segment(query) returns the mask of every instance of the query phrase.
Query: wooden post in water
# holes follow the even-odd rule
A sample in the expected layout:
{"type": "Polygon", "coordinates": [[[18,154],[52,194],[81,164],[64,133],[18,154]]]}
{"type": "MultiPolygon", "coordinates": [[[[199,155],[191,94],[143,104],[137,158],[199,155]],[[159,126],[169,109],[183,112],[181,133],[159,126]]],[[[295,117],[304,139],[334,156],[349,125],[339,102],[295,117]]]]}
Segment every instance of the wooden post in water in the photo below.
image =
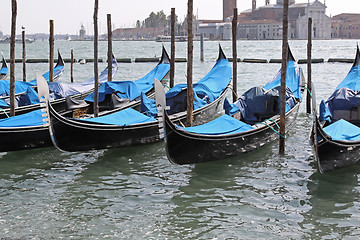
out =
{"type": "Polygon", "coordinates": [[[174,81],[175,71],[175,17],[176,19],[175,12],[175,8],[171,8],[171,50],[170,69],[170,88],[173,88],[175,80],[174,81]]]}
{"type": "Polygon", "coordinates": [[[49,78],[49,82],[53,82],[54,74],[53,76],[54,68],[54,20],[50,20],[50,35],[49,39],[50,53],[50,61],[49,78]]]}
{"type": "Polygon", "coordinates": [[[12,0],[11,2],[12,8],[12,17],[11,28],[10,49],[10,116],[14,116],[15,114],[15,47],[16,27],[17,7],[17,2],[16,0],[12,0]]]}
{"type": "Polygon", "coordinates": [[[280,155],[285,153],[285,119],[286,97],[286,79],[287,71],[288,49],[288,12],[289,0],[284,0],[283,11],[283,31],[282,52],[282,61],[281,80],[280,101],[280,132],[279,151],[280,155]]]}
{"type": "Polygon", "coordinates": [[[312,55],[311,57],[312,45],[312,18],[309,18],[308,21],[308,36],[307,55],[307,73],[308,77],[307,82],[307,90],[308,88],[307,95],[307,99],[306,110],[309,115],[311,112],[311,96],[310,94],[312,90],[311,85],[312,87],[311,72],[312,71],[311,67],[312,55]]]}
{"type": "Polygon", "coordinates": [[[71,50],[71,83],[75,82],[74,81],[73,71],[74,59],[74,52],[72,48],[71,50]]]}
{"type": "Polygon", "coordinates": [[[237,31],[238,13],[237,8],[234,8],[234,14],[232,24],[232,39],[233,57],[233,101],[234,103],[237,99],[238,98],[237,93],[237,31]]]}
{"type": "Polygon", "coordinates": [[[23,73],[23,82],[26,82],[26,51],[25,34],[25,29],[26,28],[22,27],[22,57],[23,73]]]}
{"type": "Polygon", "coordinates": [[[204,59],[204,35],[205,34],[201,33],[200,38],[200,61],[202,61],[203,63],[204,59]]]}
{"type": "Polygon", "coordinates": [[[98,0],[95,0],[94,13],[93,17],[94,27],[94,81],[95,88],[94,86],[94,116],[98,118],[99,108],[98,102],[99,92],[98,93],[99,85],[98,66],[98,0]]]}
{"type": "Polygon", "coordinates": [[[112,81],[112,47],[112,35],[111,18],[111,14],[107,14],[107,20],[108,38],[108,81],[112,81]]]}
{"type": "Polygon", "coordinates": [[[192,126],[193,124],[193,87],[192,83],[193,51],[193,0],[188,0],[188,11],[187,16],[188,38],[188,52],[187,73],[187,117],[186,122],[187,126],[192,126]]]}

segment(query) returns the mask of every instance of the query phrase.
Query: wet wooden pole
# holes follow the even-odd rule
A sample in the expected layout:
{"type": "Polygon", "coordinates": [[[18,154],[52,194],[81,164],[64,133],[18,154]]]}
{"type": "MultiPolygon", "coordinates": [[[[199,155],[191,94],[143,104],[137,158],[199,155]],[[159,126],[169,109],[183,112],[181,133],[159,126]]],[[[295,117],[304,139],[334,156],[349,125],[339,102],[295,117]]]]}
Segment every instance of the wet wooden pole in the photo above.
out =
{"type": "Polygon", "coordinates": [[[238,13],[237,8],[234,8],[234,14],[232,24],[232,40],[233,58],[233,101],[234,103],[237,99],[238,98],[237,93],[237,24],[238,20],[237,19],[238,13]]]}
{"type": "Polygon", "coordinates": [[[50,20],[50,35],[49,39],[50,55],[50,61],[49,78],[49,82],[53,82],[54,78],[54,20],[50,20]]]}
{"type": "Polygon", "coordinates": [[[94,109],[93,109],[95,118],[96,117],[98,117],[99,109],[98,101],[99,95],[98,88],[99,90],[99,85],[98,66],[98,0],[95,0],[94,9],[93,21],[94,23],[94,86],[95,84],[94,91],[94,109]]]}
{"type": "Polygon", "coordinates": [[[71,81],[73,84],[74,80],[73,71],[74,67],[73,69],[74,61],[74,52],[72,48],[71,50],[71,81]]]}
{"type": "Polygon", "coordinates": [[[204,35],[205,34],[201,33],[200,38],[200,61],[202,61],[203,63],[204,59],[204,35]]]}
{"type": "Polygon", "coordinates": [[[14,116],[15,114],[15,47],[16,27],[17,7],[17,1],[15,0],[11,0],[12,12],[11,32],[10,45],[10,116],[14,116]]]}
{"type": "Polygon", "coordinates": [[[187,117],[186,122],[187,126],[192,126],[193,124],[193,87],[192,83],[193,59],[193,0],[188,0],[188,11],[187,16],[188,38],[188,52],[187,73],[187,117]]]}
{"type": "Polygon", "coordinates": [[[286,105],[286,79],[287,71],[288,49],[288,10],[289,2],[288,0],[284,0],[283,11],[283,30],[282,51],[282,61],[281,80],[280,101],[280,132],[279,151],[280,155],[285,153],[285,113],[286,105]]]}
{"type": "Polygon", "coordinates": [[[23,74],[23,82],[26,82],[26,50],[25,33],[25,29],[26,28],[22,27],[22,58],[23,74]]]}
{"type": "Polygon", "coordinates": [[[174,80],[175,72],[175,22],[176,18],[175,13],[175,8],[171,8],[171,50],[170,69],[170,88],[173,88],[174,86],[175,78],[174,80]]]}
{"type": "Polygon", "coordinates": [[[112,57],[113,53],[112,48],[112,35],[111,18],[111,14],[107,14],[107,21],[108,39],[108,81],[112,81],[112,57]]]}
{"type": "Polygon", "coordinates": [[[307,95],[307,99],[306,110],[309,115],[311,112],[311,95],[310,95],[312,88],[311,90],[312,85],[311,72],[312,71],[311,67],[312,55],[311,57],[312,49],[312,18],[309,18],[308,21],[308,36],[307,55],[307,73],[308,77],[307,82],[307,90],[308,88],[307,95]]]}

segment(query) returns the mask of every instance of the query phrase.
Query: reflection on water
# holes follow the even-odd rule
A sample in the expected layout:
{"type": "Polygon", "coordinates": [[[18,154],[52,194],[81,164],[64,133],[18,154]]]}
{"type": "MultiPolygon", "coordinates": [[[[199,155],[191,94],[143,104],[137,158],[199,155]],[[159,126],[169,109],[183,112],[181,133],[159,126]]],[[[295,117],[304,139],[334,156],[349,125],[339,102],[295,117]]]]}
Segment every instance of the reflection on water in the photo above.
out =
{"type": "MultiPolygon", "coordinates": [[[[302,104],[296,124],[287,133],[285,156],[279,156],[277,141],[256,151],[239,157],[204,164],[180,166],[171,164],[167,159],[162,143],[153,144],[140,147],[77,153],[63,153],[51,148],[0,154],[0,239],[221,239],[358,239],[360,235],[359,176],[360,164],[322,175],[317,172],[308,138],[312,120],[305,112],[305,104],[302,104]]],[[[313,78],[317,93],[317,100],[326,99],[349,70],[350,64],[325,64],[313,65],[313,78]]],[[[238,67],[239,93],[255,85],[264,85],[279,69],[280,64],[252,64],[240,63],[238,67]]],[[[245,42],[239,41],[239,57],[280,58],[281,41],[245,42]]],[[[352,58],[356,45],[353,41],[324,41],[314,42],[314,58],[341,57],[352,58]]],[[[114,49],[117,57],[137,57],[160,52],[161,44],[150,42],[116,42],[114,49]]],[[[217,56],[217,42],[206,42],[205,62],[194,61],[194,79],[199,79],[208,72],[217,56]]],[[[136,64],[119,64],[117,80],[138,78],[154,67],[152,63],[136,64]]],[[[289,43],[296,58],[306,58],[306,41],[294,41],[289,43]]],[[[86,55],[92,47],[91,43],[83,43],[82,48],[76,49],[78,43],[68,42],[56,42],[64,49],[72,48],[86,55]]],[[[76,66],[78,79],[88,79],[93,65],[76,66]]],[[[177,82],[185,82],[186,64],[178,63],[176,70],[177,82]]],[[[29,56],[33,56],[48,44],[39,42],[29,47],[29,56]]],[[[185,57],[186,45],[178,44],[178,57],[185,57]]],[[[226,54],[231,57],[231,42],[222,42],[226,54]]],[[[45,65],[35,64],[30,71],[41,71],[45,65]]],[[[21,77],[21,65],[17,65],[17,74],[21,77]]],[[[195,43],[195,60],[198,55],[198,47],[195,43]]],[[[69,81],[66,72],[62,81],[69,81]]]]}

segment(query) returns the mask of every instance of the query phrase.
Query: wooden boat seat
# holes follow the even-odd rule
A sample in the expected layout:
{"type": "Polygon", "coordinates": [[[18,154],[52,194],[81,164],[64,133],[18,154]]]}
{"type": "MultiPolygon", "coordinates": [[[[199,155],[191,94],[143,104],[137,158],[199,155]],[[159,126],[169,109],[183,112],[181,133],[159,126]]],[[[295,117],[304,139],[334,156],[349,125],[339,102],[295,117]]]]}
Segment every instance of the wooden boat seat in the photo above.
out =
{"type": "Polygon", "coordinates": [[[333,119],[336,121],[342,119],[349,121],[355,121],[360,120],[360,102],[357,107],[352,107],[348,110],[334,110],[333,113],[333,119]]]}
{"type": "Polygon", "coordinates": [[[112,94],[111,97],[110,105],[110,109],[114,109],[123,107],[126,104],[130,102],[130,99],[126,99],[118,97],[116,94],[112,94]]]}
{"type": "Polygon", "coordinates": [[[73,99],[69,96],[68,96],[64,99],[66,99],[66,109],[70,111],[81,108],[86,108],[90,105],[87,103],[83,100],[77,100],[73,99]]]}

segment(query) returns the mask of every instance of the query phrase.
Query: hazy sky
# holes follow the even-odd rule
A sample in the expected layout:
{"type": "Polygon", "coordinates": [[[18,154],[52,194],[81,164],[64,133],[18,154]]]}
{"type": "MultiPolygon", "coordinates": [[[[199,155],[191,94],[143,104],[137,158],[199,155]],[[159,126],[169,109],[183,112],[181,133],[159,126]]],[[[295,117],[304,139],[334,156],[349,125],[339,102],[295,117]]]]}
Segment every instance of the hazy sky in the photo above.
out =
{"type": "MultiPolygon", "coordinates": [[[[26,26],[26,33],[49,33],[49,20],[53,18],[54,22],[55,34],[77,34],[82,23],[89,34],[93,34],[93,27],[92,23],[94,8],[94,0],[17,0],[18,9],[17,20],[17,34],[21,34],[21,26],[26,26]]],[[[135,26],[136,19],[142,21],[149,16],[152,11],[157,12],[164,9],[165,14],[169,15],[172,7],[176,8],[176,13],[181,21],[187,13],[187,0],[99,0],[99,30],[102,34],[106,32],[106,14],[111,14],[114,28],[123,27],[131,27],[135,26]]],[[[199,19],[222,19],[222,0],[194,0],[194,14],[198,13],[199,19]]],[[[360,0],[326,0],[327,12],[327,16],[343,13],[353,13],[356,11],[360,13],[360,0]]],[[[0,16],[0,30],[5,34],[10,34],[11,18],[11,0],[1,0],[2,4],[2,10],[0,16]]],[[[251,8],[251,0],[237,0],[237,5],[239,12],[251,8]]],[[[261,6],[265,4],[265,0],[257,0],[257,6],[261,6]]],[[[297,0],[296,3],[302,3],[307,2],[307,0],[297,0]]],[[[271,5],[277,0],[270,0],[271,5]]],[[[323,4],[324,0],[320,0],[323,4]]]]}

